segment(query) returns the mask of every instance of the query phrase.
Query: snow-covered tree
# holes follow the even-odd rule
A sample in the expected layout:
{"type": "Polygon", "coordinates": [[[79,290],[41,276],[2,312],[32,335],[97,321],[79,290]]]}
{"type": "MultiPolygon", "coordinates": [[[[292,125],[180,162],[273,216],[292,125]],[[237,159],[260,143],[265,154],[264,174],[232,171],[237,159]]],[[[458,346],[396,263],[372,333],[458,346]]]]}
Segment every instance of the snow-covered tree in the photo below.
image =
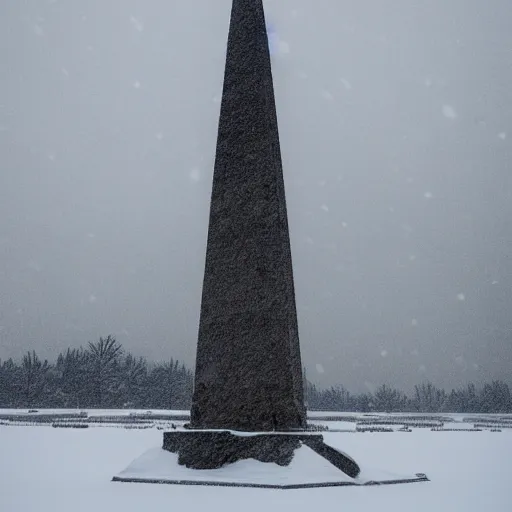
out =
{"type": "Polygon", "coordinates": [[[35,351],[27,352],[22,361],[20,377],[21,377],[21,394],[25,407],[31,407],[35,405],[40,401],[43,394],[47,389],[48,383],[48,374],[50,366],[47,360],[41,361],[35,351]]]}

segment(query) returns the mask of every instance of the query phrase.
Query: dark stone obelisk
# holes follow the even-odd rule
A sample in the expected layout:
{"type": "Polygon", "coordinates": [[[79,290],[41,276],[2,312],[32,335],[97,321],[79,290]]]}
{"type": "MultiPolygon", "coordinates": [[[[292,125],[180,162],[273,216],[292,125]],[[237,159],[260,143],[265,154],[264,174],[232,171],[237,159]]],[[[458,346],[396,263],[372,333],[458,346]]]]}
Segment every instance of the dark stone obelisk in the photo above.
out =
{"type": "MultiPolygon", "coordinates": [[[[343,485],[367,485],[381,482],[357,482],[360,467],[350,456],[325,443],[322,434],[307,430],[303,393],[301,364],[286,204],[271,67],[262,0],[233,0],[214,174],[199,332],[194,392],[190,424],[181,429],[164,432],[162,449],[175,455],[176,459],[168,458],[171,476],[163,477],[166,468],[148,468],[152,474],[146,474],[138,459],[131,472],[114,477],[114,481],[203,485],[219,485],[289,489],[343,485]],[[311,457],[320,457],[354,480],[348,481],[340,475],[339,481],[318,482],[314,462],[309,473],[311,457]],[[265,470],[257,463],[270,463],[282,467],[289,466],[300,449],[306,455],[273,482],[262,482],[261,476],[265,470]],[[218,473],[209,480],[200,474],[200,470],[215,470],[243,460],[252,460],[251,464],[236,468],[246,474],[233,477],[234,472],[218,473]],[[182,472],[175,467],[176,463],[193,471],[182,472]]],[[[424,474],[411,479],[386,480],[383,484],[427,480],[424,474]]]]}
{"type": "Polygon", "coordinates": [[[322,435],[306,431],[306,414],[304,405],[302,375],[286,204],[269,49],[262,0],[233,0],[214,172],[196,364],[195,384],[190,423],[184,431],[164,432],[163,449],[177,455],[178,464],[194,470],[215,469],[246,459],[288,467],[296,451],[304,445],[354,479],[360,472],[354,460],[324,443],[322,435]]]}
{"type": "Polygon", "coordinates": [[[262,431],[303,429],[306,425],[300,352],[285,194],[271,66],[262,0],[234,0],[232,8],[213,182],[197,354],[194,392],[190,427],[194,429],[224,429],[262,431]]]}

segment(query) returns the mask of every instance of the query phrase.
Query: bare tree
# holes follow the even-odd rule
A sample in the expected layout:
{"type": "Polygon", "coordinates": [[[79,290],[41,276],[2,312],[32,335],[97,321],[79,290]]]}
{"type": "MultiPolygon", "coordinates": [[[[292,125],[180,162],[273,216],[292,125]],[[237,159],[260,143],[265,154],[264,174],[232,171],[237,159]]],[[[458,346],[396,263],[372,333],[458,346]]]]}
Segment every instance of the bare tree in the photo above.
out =
{"type": "Polygon", "coordinates": [[[122,347],[111,334],[105,338],[100,337],[99,341],[95,343],[89,342],[88,349],[86,353],[88,358],[88,370],[90,373],[90,400],[96,407],[103,407],[107,404],[107,399],[117,392],[116,385],[119,381],[120,360],[122,353],[122,347]]]}

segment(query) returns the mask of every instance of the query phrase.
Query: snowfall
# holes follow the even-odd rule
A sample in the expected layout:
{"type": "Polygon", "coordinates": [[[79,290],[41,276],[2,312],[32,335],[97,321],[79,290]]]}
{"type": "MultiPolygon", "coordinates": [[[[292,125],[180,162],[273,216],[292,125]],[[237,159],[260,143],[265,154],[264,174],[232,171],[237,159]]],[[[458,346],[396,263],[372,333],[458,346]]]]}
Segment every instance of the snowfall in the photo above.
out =
{"type": "Polygon", "coordinates": [[[325,423],[332,431],[323,433],[326,442],[350,455],[367,469],[378,469],[397,474],[425,473],[431,481],[398,485],[323,488],[288,490],[149,484],[112,482],[112,478],[149,450],[162,446],[162,430],[155,427],[142,429],[99,426],[95,428],[52,428],[51,424],[43,426],[25,426],[21,423],[0,425],[0,510],[27,512],[81,512],[161,510],[256,511],[309,511],[319,509],[365,511],[428,511],[495,512],[512,510],[512,492],[509,485],[512,472],[512,429],[471,431],[462,431],[461,417],[453,417],[454,430],[434,431],[429,428],[412,428],[410,432],[358,432],[340,431],[351,425],[340,422],[325,423]]]}

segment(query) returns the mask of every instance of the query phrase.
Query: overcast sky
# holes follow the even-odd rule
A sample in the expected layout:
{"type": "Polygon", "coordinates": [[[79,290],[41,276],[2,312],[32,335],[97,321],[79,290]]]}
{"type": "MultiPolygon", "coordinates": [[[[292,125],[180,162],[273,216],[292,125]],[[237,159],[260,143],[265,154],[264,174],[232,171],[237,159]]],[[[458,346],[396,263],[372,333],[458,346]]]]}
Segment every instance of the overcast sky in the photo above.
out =
{"type": "MultiPolygon", "coordinates": [[[[287,196],[303,360],[311,380],[322,385],[341,383],[355,392],[386,382],[408,390],[414,383],[429,379],[445,387],[509,376],[512,369],[512,15],[511,0],[367,0],[268,0],[265,4],[273,35],[273,66],[287,196]]],[[[173,357],[194,364],[216,136],[231,0],[2,0],[0,12],[0,358],[19,357],[29,348],[50,359],[69,346],[79,346],[111,332],[129,350],[153,360],[173,357]]]]}

